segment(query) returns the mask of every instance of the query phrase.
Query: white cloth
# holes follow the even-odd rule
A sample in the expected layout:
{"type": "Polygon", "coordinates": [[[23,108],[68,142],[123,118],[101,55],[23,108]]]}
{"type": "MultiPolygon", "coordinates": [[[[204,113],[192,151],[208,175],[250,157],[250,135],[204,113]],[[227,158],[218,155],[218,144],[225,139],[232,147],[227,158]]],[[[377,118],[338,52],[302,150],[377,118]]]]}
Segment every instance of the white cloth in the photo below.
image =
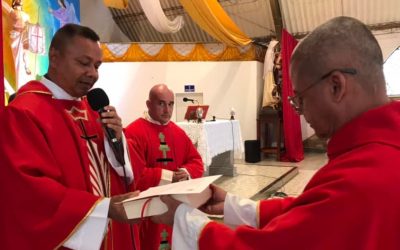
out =
{"type": "MultiPolygon", "coordinates": [[[[197,209],[192,208],[185,204],[181,204],[177,209],[175,213],[174,220],[172,242],[173,249],[177,250],[184,249],[197,249],[198,240],[202,230],[210,220],[206,215],[197,209]]],[[[224,208],[224,223],[235,227],[239,225],[246,225],[257,228],[257,202],[247,199],[242,199],[234,195],[228,193],[225,199],[224,208]]]]}
{"type": "Polygon", "coordinates": [[[183,129],[196,147],[201,157],[205,166],[205,172],[211,164],[212,158],[219,154],[232,150],[234,151],[234,157],[237,159],[242,159],[244,150],[243,145],[239,121],[235,120],[218,120],[214,122],[195,123],[191,122],[178,122],[177,125],[183,129]]]}
{"type": "Polygon", "coordinates": [[[168,184],[172,183],[173,177],[173,171],[165,169],[162,169],[161,172],[161,176],[159,184],[159,186],[168,184]]]}
{"type": "Polygon", "coordinates": [[[272,40],[269,44],[265,57],[264,64],[264,68],[263,77],[264,81],[263,98],[262,107],[266,107],[270,106],[274,107],[277,103],[278,101],[274,97],[272,92],[276,85],[273,74],[274,60],[275,56],[274,54],[274,50],[275,46],[279,43],[275,40],[272,40]]]}
{"type": "Polygon", "coordinates": [[[263,78],[265,79],[267,72],[273,72],[274,60],[275,55],[274,54],[274,50],[275,46],[279,43],[277,40],[271,40],[269,44],[267,49],[264,61],[264,65],[263,78]]]}
{"type": "MultiPolygon", "coordinates": [[[[63,246],[73,249],[99,249],[103,240],[108,222],[109,198],[105,198],[100,202],[96,206],[86,219],[68,239],[63,246]]],[[[80,98],[74,98],[53,82],[48,79],[43,77],[40,81],[52,92],[54,99],[77,100],[80,98]]],[[[105,139],[106,154],[112,166],[120,176],[124,177],[122,168],[116,159],[107,140],[105,139]]],[[[126,140],[124,134],[122,138],[124,147],[125,168],[128,179],[132,182],[134,178],[131,164],[126,146],[126,140]]]]}
{"type": "Polygon", "coordinates": [[[240,225],[247,225],[256,228],[258,227],[257,216],[256,217],[257,211],[257,202],[249,199],[241,198],[237,196],[228,193],[225,199],[224,208],[224,223],[234,228],[240,225]]]}
{"type": "Polygon", "coordinates": [[[199,237],[202,229],[210,220],[206,215],[197,209],[192,208],[187,205],[183,203],[177,208],[175,213],[174,220],[172,239],[172,250],[179,250],[196,249],[198,248],[197,243],[199,237]]]}
{"type": "Polygon", "coordinates": [[[184,24],[183,18],[182,16],[178,16],[173,20],[172,21],[168,19],[165,15],[161,6],[160,0],[139,0],[140,3],[145,14],[149,21],[156,30],[162,33],[175,33],[179,31],[184,24]]]}
{"type": "Polygon", "coordinates": [[[109,198],[105,198],[99,203],[97,205],[83,224],[81,224],[79,228],[62,246],[72,249],[87,250],[100,249],[104,236],[106,232],[108,221],[107,217],[110,200],[109,198]]]}

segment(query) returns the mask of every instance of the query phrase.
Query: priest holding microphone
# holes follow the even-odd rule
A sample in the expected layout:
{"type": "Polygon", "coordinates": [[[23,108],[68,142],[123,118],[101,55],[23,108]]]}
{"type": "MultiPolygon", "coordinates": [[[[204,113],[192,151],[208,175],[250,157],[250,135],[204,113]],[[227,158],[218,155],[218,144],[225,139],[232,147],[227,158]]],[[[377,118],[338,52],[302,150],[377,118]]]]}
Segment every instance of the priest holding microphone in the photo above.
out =
{"type": "Polygon", "coordinates": [[[15,100],[0,114],[1,119],[0,154],[1,163],[0,172],[0,196],[3,202],[0,211],[0,240],[2,249],[140,249],[136,226],[131,226],[125,222],[136,223],[127,219],[120,201],[132,197],[137,196],[138,192],[133,192],[133,185],[136,180],[130,163],[125,136],[122,131],[121,119],[114,108],[106,102],[97,110],[91,110],[85,97],[98,79],[98,69],[102,62],[102,53],[100,48],[98,35],[88,27],[72,24],[67,24],[55,33],[50,46],[48,73],[39,81],[32,81],[23,86],[17,93],[15,100]]]}

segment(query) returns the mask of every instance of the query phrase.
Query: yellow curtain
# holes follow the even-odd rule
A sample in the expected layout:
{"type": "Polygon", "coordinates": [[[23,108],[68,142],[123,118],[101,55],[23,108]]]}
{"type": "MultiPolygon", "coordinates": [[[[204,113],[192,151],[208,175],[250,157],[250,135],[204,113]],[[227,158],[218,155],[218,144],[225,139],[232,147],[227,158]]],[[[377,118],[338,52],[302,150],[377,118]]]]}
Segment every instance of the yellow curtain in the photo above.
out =
{"type": "Polygon", "coordinates": [[[226,47],[221,53],[217,54],[210,53],[202,44],[196,44],[193,48],[191,52],[186,55],[182,55],[174,49],[172,44],[165,44],[156,55],[151,55],[147,53],[137,44],[132,44],[123,55],[117,56],[107,47],[107,44],[102,44],[101,46],[103,53],[103,61],[108,62],[131,62],[162,61],[247,61],[256,60],[256,50],[254,46],[251,46],[246,52],[241,52],[238,48],[232,47],[226,47]]]}
{"type": "Polygon", "coordinates": [[[195,22],[205,31],[219,41],[226,44],[230,46],[243,46],[249,44],[251,41],[236,25],[230,18],[218,2],[217,0],[180,0],[180,2],[184,8],[195,22]]]}
{"type": "Polygon", "coordinates": [[[103,1],[105,5],[105,6],[118,9],[123,9],[127,8],[129,1],[127,0],[103,0],[103,1]]]}

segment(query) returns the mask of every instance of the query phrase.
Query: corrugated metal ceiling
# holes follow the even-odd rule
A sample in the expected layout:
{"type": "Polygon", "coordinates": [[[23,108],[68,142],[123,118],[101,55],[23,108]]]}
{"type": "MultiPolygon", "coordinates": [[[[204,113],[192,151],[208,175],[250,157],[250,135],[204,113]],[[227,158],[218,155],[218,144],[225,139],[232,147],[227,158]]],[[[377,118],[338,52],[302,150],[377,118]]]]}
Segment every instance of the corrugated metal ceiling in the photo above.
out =
{"type": "MultiPolygon", "coordinates": [[[[218,0],[228,14],[239,27],[245,33],[251,38],[257,41],[268,41],[271,37],[276,35],[275,26],[279,28],[280,16],[282,19],[283,27],[296,36],[301,36],[307,33],[320,24],[333,17],[343,15],[351,16],[359,19],[369,25],[373,29],[387,29],[400,28],[400,0],[218,0]],[[274,4],[279,5],[276,11],[272,11],[274,4]]],[[[181,30],[174,34],[164,34],[155,30],[149,22],[143,12],[138,0],[130,0],[128,8],[124,10],[110,9],[114,19],[117,24],[126,35],[134,42],[187,42],[191,43],[195,42],[206,43],[216,41],[199,28],[191,19],[180,4],[178,0],[160,0],[162,8],[167,16],[172,19],[179,15],[184,17],[185,24],[181,30]]]]}
{"type": "Polygon", "coordinates": [[[280,2],[284,25],[289,32],[295,35],[305,34],[324,22],[334,17],[343,15],[355,17],[370,26],[372,30],[381,29],[385,29],[400,28],[400,0],[281,0],[280,2]]]}

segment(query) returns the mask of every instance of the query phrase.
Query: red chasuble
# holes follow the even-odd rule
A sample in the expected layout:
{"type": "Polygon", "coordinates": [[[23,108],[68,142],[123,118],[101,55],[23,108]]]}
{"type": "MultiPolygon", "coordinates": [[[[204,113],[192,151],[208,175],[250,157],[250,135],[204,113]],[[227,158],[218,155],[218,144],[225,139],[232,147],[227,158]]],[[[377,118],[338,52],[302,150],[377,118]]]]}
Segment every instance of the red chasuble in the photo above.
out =
{"type": "MultiPolygon", "coordinates": [[[[103,143],[104,137],[101,125],[97,122],[98,114],[90,110],[86,101],[74,101],[53,99],[51,92],[39,82],[34,81],[27,84],[19,90],[17,97],[13,102],[1,115],[0,130],[2,134],[0,138],[0,157],[1,161],[0,174],[0,195],[2,202],[0,209],[0,249],[54,249],[60,247],[74,232],[101,200],[103,196],[125,193],[123,181],[111,167],[106,157],[103,143]]],[[[110,249],[132,249],[129,225],[112,222],[108,226],[108,230],[103,242],[103,248],[110,249]]]]}
{"type": "Polygon", "coordinates": [[[331,250],[343,249],[354,250],[400,250],[400,103],[394,102],[382,107],[366,112],[343,127],[330,139],[328,146],[329,163],[318,171],[306,187],[303,193],[297,198],[265,200],[260,203],[259,210],[259,229],[243,226],[233,230],[223,225],[212,222],[207,224],[202,231],[199,241],[199,249],[260,249],[331,250]]]}
{"type": "MultiPolygon", "coordinates": [[[[185,132],[174,123],[170,122],[166,125],[160,125],[154,124],[142,118],[139,118],[127,127],[125,133],[128,141],[134,150],[131,154],[132,167],[136,176],[140,176],[137,182],[137,189],[141,190],[145,190],[149,187],[158,186],[160,182],[162,169],[174,171],[184,167],[190,174],[191,178],[197,178],[203,175],[204,168],[201,157],[185,132]]],[[[164,225],[158,225],[153,223],[148,219],[144,219],[140,226],[140,240],[142,249],[151,250],[170,246],[171,232],[171,227],[164,225]]]]}

